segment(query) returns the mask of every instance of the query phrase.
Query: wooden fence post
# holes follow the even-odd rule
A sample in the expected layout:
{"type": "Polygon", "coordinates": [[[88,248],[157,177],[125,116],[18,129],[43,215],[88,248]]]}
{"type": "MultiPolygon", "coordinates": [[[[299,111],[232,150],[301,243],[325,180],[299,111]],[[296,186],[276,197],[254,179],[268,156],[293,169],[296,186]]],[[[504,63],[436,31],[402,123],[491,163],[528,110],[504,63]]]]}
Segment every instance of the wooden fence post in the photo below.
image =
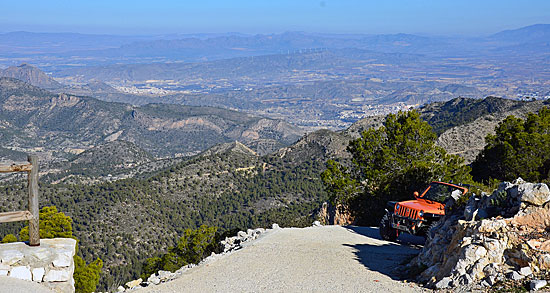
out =
{"type": "Polygon", "coordinates": [[[32,169],[28,173],[28,186],[29,206],[29,210],[32,215],[32,219],[29,220],[29,246],[40,246],[39,223],[39,202],[38,198],[39,194],[38,185],[38,157],[35,155],[28,155],[28,162],[32,164],[32,169]]]}

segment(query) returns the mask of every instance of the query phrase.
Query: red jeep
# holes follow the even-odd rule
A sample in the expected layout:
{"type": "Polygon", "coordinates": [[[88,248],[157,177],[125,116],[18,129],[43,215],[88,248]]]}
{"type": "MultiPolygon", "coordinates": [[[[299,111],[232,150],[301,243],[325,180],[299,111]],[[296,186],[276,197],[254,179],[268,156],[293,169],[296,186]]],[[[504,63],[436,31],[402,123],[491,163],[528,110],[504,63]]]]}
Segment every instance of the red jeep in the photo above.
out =
{"type": "Polygon", "coordinates": [[[428,232],[433,224],[437,222],[445,213],[445,203],[449,198],[457,199],[468,192],[468,188],[464,186],[441,182],[432,182],[421,194],[414,192],[415,200],[399,202],[392,201],[388,202],[388,208],[380,223],[380,227],[379,231],[382,238],[389,241],[395,241],[401,232],[429,237],[428,232]]]}

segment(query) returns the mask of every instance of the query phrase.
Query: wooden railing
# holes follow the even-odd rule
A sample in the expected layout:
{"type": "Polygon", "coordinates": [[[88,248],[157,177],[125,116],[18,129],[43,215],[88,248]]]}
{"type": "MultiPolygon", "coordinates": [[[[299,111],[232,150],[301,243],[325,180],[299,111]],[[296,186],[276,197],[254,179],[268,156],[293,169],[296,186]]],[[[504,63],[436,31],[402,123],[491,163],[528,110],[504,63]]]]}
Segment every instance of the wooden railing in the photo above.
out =
{"type": "Polygon", "coordinates": [[[29,246],[40,246],[39,225],[39,213],[38,190],[38,157],[33,155],[28,155],[28,164],[14,164],[7,166],[0,166],[0,173],[27,172],[28,176],[28,210],[24,211],[6,212],[0,214],[0,222],[29,221],[29,246]]]}

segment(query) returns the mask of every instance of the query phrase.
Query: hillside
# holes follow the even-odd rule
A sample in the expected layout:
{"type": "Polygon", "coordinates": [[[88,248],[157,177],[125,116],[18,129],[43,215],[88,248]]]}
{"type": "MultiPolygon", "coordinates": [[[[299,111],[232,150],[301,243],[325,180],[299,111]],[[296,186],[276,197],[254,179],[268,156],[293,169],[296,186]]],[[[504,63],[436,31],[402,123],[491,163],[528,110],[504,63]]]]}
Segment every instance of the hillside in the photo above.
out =
{"type": "MultiPolygon", "coordinates": [[[[41,184],[41,206],[55,205],[74,219],[75,234],[80,240],[80,251],[87,261],[100,256],[105,262],[101,288],[114,290],[119,284],[138,277],[143,259],[163,253],[167,247],[172,245],[185,228],[192,228],[205,224],[219,227],[220,232],[265,226],[275,222],[285,226],[303,226],[311,224],[317,211],[327,196],[319,176],[324,168],[327,159],[335,158],[346,159],[349,155],[345,150],[349,140],[366,127],[379,125],[382,117],[373,117],[355,124],[345,132],[322,130],[307,134],[295,143],[270,155],[262,156],[248,146],[235,141],[215,146],[196,156],[180,161],[151,159],[147,152],[131,143],[118,141],[102,145],[82,153],[70,161],[66,170],[75,173],[99,174],[108,170],[117,170],[117,166],[137,165],[133,168],[120,169],[121,174],[130,174],[131,169],[133,178],[91,185],[65,180],[77,184],[41,184]],[[154,166],[166,168],[156,172],[154,166]]],[[[436,122],[442,117],[462,117],[438,127],[442,133],[474,123],[479,119],[463,117],[451,113],[481,113],[482,117],[493,115],[506,115],[500,110],[516,113],[538,107],[543,102],[525,102],[518,108],[509,101],[491,98],[486,100],[459,99],[445,103],[430,105],[421,110],[426,119],[436,122]]],[[[0,193],[7,195],[7,204],[1,210],[18,210],[25,202],[18,200],[25,191],[24,184],[1,186],[0,193]]],[[[0,235],[19,230],[18,224],[3,225],[0,235]]],[[[50,183],[53,175],[47,175],[41,179],[50,183]]]]}
{"type": "MultiPolygon", "coordinates": [[[[301,157],[293,154],[292,146],[287,151],[287,155],[282,158],[277,154],[261,157],[241,143],[234,142],[229,144],[219,145],[204,153],[153,174],[145,174],[142,179],[127,179],[93,185],[83,184],[41,184],[41,206],[54,205],[72,217],[76,237],[80,240],[80,251],[86,260],[100,256],[106,263],[102,278],[102,288],[114,290],[120,283],[138,277],[143,259],[162,253],[187,228],[193,228],[203,224],[219,227],[220,232],[236,229],[267,226],[274,222],[284,225],[303,226],[313,222],[315,211],[327,197],[318,175],[325,162],[316,158],[303,158],[299,164],[293,164],[290,158],[301,157]]],[[[7,203],[1,210],[19,210],[25,203],[16,199],[22,198],[25,191],[24,184],[2,186],[0,194],[5,194],[7,203]]],[[[103,151],[91,150],[73,162],[81,162],[76,167],[87,166],[88,160],[103,151]]],[[[22,223],[2,225],[1,234],[17,232],[22,223]]]]}
{"type": "MultiPolygon", "coordinates": [[[[479,152],[485,145],[485,137],[493,132],[498,123],[510,115],[524,118],[530,112],[537,112],[540,108],[550,105],[549,101],[519,101],[489,96],[483,99],[457,98],[444,102],[436,102],[424,105],[418,109],[422,119],[430,124],[438,136],[437,144],[450,153],[462,156],[468,164],[473,161],[479,152]]],[[[377,127],[383,124],[384,116],[373,116],[358,121],[342,132],[356,138],[360,132],[371,127],[377,127]]]]}
{"type": "Polygon", "coordinates": [[[195,154],[216,144],[238,140],[264,154],[294,142],[303,134],[301,130],[283,121],[259,117],[234,111],[209,107],[195,107],[176,105],[150,104],[139,107],[121,103],[109,103],[92,98],[61,94],[54,94],[14,79],[0,77],[0,137],[3,142],[2,147],[22,152],[37,151],[44,153],[46,157],[70,157],[70,153],[79,153],[96,145],[111,141],[122,140],[131,142],[157,157],[195,154]]]}
{"type": "Polygon", "coordinates": [[[22,64],[19,66],[11,66],[3,70],[0,70],[0,77],[6,77],[18,79],[25,82],[38,87],[49,89],[55,89],[63,86],[46,74],[39,69],[35,67],[28,64],[22,64]]]}

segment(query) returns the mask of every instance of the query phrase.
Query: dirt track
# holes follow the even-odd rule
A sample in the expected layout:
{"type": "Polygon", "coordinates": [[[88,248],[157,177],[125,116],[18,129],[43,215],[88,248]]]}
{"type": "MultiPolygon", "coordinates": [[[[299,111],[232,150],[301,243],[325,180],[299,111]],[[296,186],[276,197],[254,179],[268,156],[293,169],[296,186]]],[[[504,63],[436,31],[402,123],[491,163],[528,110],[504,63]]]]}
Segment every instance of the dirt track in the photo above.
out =
{"type": "Polygon", "coordinates": [[[409,245],[411,242],[418,244],[420,240],[415,238],[404,239],[403,245],[380,240],[377,229],[366,227],[323,226],[300,229],[296,228],[287,228],[272,231],[241,250],[212,262],[187,271],[179,279],[166,283],[141,289],[138,292],[418,292],[423,290],[416,285],[392,279],[394,267],[418,251],[409,245]]]}

